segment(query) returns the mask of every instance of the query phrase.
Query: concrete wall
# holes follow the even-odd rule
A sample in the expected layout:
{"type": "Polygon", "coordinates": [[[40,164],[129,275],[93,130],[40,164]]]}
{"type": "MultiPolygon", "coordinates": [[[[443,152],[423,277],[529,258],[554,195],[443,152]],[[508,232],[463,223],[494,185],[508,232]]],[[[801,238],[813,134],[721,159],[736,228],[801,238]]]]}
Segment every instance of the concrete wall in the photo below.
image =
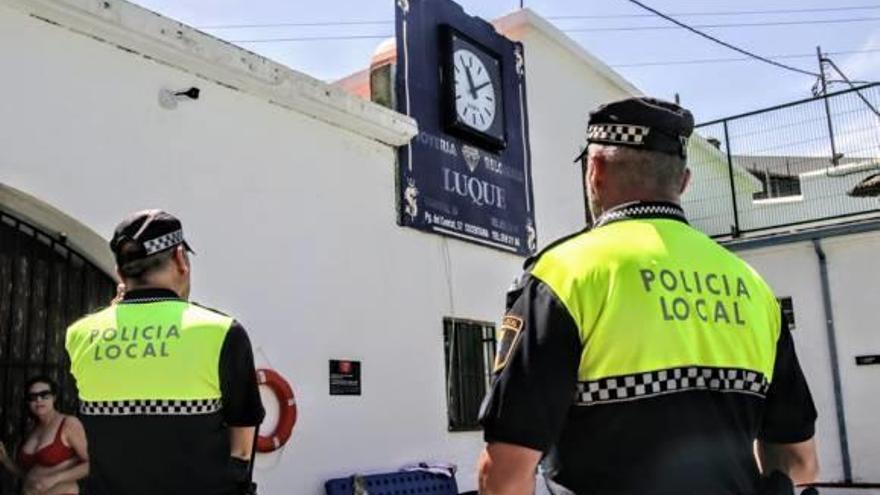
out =
{"type": "MultiPolygon", "coordinates": [[[[876,393],[880,372],[880,366],[855,366],[855,356],[865,354],[880,354],[877,319],[873,310],[880,293],[877,282],[880,277],[880,265],[876,260],[880,245],[880,232],[825,239],[822,243],[827,259],[845,414],[853,476],[855,481],[876,483],[880,478],[880,432],[877,428],[876,410],[880,402],[876,393]]],[[[792,296],[797,327],[793,333],[799,358],[812,390],[819,413],[817,432],[821,466],[820,479],[824,481],[842,481],[844,476],[836,415],[829,350],[820,280],[818,259],[811,242],[793,244],[737,252],[766,277],[778,296],[792,296]]]]}

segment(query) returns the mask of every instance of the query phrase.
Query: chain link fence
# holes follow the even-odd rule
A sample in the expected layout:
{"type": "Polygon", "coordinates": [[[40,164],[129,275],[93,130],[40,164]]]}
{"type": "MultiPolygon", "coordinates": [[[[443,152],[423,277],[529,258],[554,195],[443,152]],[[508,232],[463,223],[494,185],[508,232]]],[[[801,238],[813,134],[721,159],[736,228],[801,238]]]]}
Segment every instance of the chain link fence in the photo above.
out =
{"type": "Polygon", "coordinates": [[[698,125],[689,145],[689,165],[694,175],[692,185],[683,199],[685,208],[694,225],[713,237],[738,237],[746,234],[876,216],[880,213],[880,116],[877,109],[880,104],[880,82],[698,125]]]}

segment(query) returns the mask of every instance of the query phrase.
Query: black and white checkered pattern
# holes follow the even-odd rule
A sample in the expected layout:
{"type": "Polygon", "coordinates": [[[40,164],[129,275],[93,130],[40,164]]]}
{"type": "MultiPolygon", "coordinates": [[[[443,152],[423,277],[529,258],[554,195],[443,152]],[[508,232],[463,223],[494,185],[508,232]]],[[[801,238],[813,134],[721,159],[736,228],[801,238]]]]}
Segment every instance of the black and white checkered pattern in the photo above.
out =
{"type": "Polygon", "coordinates": [[[597,142],[618,144],[633,145],[638,146],[644,144],[646,137],[650,131],[649,127],[644,126],[617,124],[603,124],[599,125],[591,125],[588,129],[588,142],[597,142]]]}
{"type": "Polygon", "coordinates": [[[120,304],[151,303],[173,301],[179,302],[184,300],[177,297],[145,297],[143,298],[133,298],[126,300],[120,301],[119,305],[120,304]]]}
{"type": "Polygon", "coordinates": [[[221,399],[205,399],[203,400],[132,400],[110,401],[83,401],[80,406],[80,414],[94,416],[120,416],[137,415],[182,416],[211,414],[218,412],[222,409],[221,399]]]}
{"type": "Polygon", "coordinates": [[[766,377],[760,372],[742,369],[689,366],[606,378],[579,383],[575,399],[575,405],[585,406],[643,399],[674,393],[701,390],[705,391],[741,393],[765,397],[770,384],[766,377]]]}
{"type": "Polygon", "coordinates": [[[144,242],[144,246],[147,256],[151,255],[180,244],[183,242],[183,234],[182,230],[178,230],[144,242]]]}
{"type": "Polygon", "coordinates": [[[637,218],[645,218],[661,216],[677,218],[681,220],[685,220],[684,212],[681,208],[673,205],[658,204],[660,205],[639,205],[627,206],[619,209],[611,210],[603,214],[596,222],[596,226],[600,226],[617,220],[637,218]]]}

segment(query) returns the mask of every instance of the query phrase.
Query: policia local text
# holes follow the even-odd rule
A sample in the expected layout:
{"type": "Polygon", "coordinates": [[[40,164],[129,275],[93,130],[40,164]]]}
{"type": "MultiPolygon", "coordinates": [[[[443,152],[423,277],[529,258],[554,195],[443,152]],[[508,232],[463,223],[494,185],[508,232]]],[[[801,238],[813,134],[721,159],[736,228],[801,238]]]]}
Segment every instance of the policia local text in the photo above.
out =
{"type": "Polygon", "coordinates": [[[742,297],[752,298],[744,280],[738,277],[733,279],[723,274],[710,273],[706,274],[692,271],[661,269],[663,270],[641,269],[640,274],[644,288],[647,293],[663,290],[668,294],[659,296],[659,306],[665,321],[684,321],[695,317],[707,323],[723,323],[743,326],[747,323],[742,318],[738,299],[742,297]],[[685,297],[685,294],[695,294],[702,297],[685,297]],[[726,302],[722,297],[735,300],[726,302]]]}
{"type": "Polygon", "coordinates": [[[172,324],[166,328],[161,325],[152,325],[131,328],[125,327],[120,328],[92,329],[89,335],[89,345],[94,344],[96,340],[100,339],[99,344],[94,346],[94,360],[99,361],[104,359],[113,360],[123,356],[130,359],[158,357],[168,357],[167,340],[180,338],[178,326],[172,324]]]}

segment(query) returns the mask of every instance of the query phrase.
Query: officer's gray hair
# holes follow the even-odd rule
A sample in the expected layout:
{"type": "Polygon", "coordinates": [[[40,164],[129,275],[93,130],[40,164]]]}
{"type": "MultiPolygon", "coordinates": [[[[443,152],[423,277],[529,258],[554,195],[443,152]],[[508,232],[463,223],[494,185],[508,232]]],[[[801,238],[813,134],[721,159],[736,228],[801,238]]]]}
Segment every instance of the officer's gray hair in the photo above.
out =
{"type": "MultiPolygon", "coordinates": [[[[134,280],[140,282],[144,282],[146,277],[152,273],[164,267],[172,258],[177,247],[175,247],[146,257],[125,263],[119,267],[119,271],[124,278],[134,280]]],[[[132,242],[128,242],[121,247],[122,254],[139,248],[132,242]]]]}
{"type": "Polygon", "coordinates": [[[686,168],[686,160],[679,156],[656,151],[635,149],[631,147],[596,144],[589,144],[589,156],[601,155],[608,165],[607,169],[614,174],[615,181],[621,186],[630,189],[653,193],[659,196],[679,196],[681,184],[686,168]]]}

